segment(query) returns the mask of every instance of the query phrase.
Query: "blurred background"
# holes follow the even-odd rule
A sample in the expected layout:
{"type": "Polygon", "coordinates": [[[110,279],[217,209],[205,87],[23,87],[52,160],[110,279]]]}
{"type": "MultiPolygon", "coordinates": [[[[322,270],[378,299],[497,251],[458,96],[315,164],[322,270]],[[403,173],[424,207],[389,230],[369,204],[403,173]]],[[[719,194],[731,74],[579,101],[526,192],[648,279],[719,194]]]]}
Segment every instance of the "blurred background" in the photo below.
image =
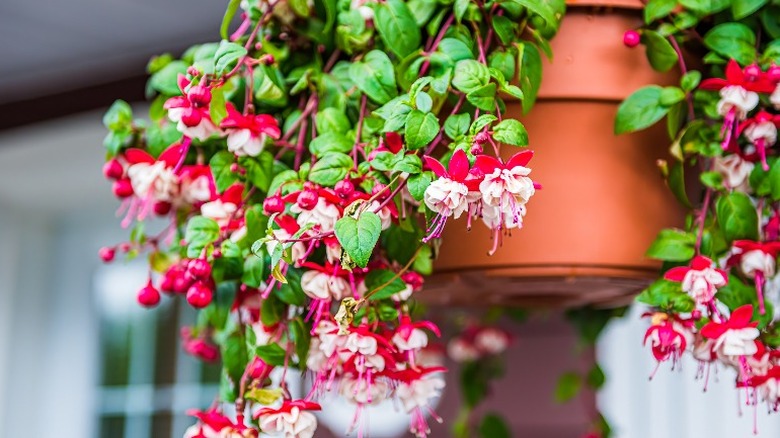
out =
{"type": "MultiPolygon", "coordinates": [[[[145,65],[150,56],[168,51],[177,54],[190,45],[218,39],[218,27],[226,0],[1,0],[0,5],[0,295],[0,437],[116,438],[179,437],[192,420],[184,414],[187,408],[208,406],[217,390],[218,370],[184,355],[178,343],[178,327],[195,318],[188,306],[171,300],[151,311],[136,306],[135,293],[147,278],[143,261],[102,265],[96,255],[98,248],[127,238],[115,215],[118,205],[102,175],[102,113],[117,97],[131,102],[138,115],[144,111],[145,65]]],[[[670,372],[666,363],[651,384],[647,381],[656,364],[640,343],[647,324],[639,319],[642,309],[637,308],[610,326],[595,351],[609,379],[597,402],[618,437],[641,438],[750,436],[755,414],[762,437],[780,434],[780,416],[767,417],[765,407],[743,407],[741,416],[730,370],[711,377],[707,395],[702,392],[703,381],[693,379],[698,365],[686,361],[681,372],[670,372]]],[[[507,326],[517,337],[508,355],[506,376],[498,382],[485,409],[501,411],[508,419],[516,437],[581,437],[594,401],[591,394],[565,405],[554,404],[553,393],[558,376],[573,369],[588,370],[590,353],[582,347],[573,331],[555,312],[547,312],[525,324],[507,326]]],[[[450,437],[446,424],[458,413],[457,369],[448,374],[448,386],[439,408],[446,423],[434,429],[433,437],[450,437]]],[[[406,436],[397,425],[375,436],[406,436]]],[[[343,436],[343,428],[334,426],[333,436],[343,436]]],[[[317,437],[331,436],[324,426],[317,437]]]]}

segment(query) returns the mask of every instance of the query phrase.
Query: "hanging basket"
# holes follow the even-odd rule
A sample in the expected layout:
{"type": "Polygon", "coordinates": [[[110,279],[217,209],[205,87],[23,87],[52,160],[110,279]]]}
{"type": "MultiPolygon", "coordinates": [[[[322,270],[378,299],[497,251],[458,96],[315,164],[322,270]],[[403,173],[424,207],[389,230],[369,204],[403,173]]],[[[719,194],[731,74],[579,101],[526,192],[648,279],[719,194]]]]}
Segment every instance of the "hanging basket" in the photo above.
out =
{"type": "MultiPolygon", "coordinates": [[[[661,178],[655,161],[667,156],[668,135],[662,127],[617,137],[613,132],[614,116],[621,101],[633,91],[646,84],[671,84],[676,77],[662,77],[651,69],[642,50],[625,48],[622,43],[622,34],[642,23],[637,9],[642,4],[634,1],[571,1],[567,15],[553,44],[554,62],[544,65],[544,75],[538,101],[528,116],[521,116],[520,102],[508,103],[508,115],[522,119],[536,150],[531,177],[544,187],[533,199],[522,230],[504,238],[503,247],[491,257],[487,253],[491,246],[490,231],[480,225],[466,231],[464,220],[450,222],[447,227],[433,278],[429,280],[421,298],[432,304],[447,305],[505,305],[535,307],[564,307],[584,305],[613,306],[625,304],[653,278],[659,265],[643,256],[659,229],[682,224],[683,213],[661,178]]],[[[517,151],[505,146],[502,151],[507,157],[517,151]]]]}

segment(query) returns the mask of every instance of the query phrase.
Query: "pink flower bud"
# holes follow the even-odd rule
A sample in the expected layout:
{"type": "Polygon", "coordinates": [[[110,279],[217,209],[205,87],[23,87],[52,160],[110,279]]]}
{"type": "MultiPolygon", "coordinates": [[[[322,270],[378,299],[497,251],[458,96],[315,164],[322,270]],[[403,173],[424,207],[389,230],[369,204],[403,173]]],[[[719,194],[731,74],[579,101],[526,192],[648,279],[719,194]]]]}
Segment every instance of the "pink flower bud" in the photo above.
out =
{"type": "Polygon", "coordinates": [[[248,368],[249,374],[252,378],[261,382],[265,381],[270,375],[274,368],[274,366],[268,364],[259,357],[255,357],[253,361],[249,364],[248,368]]]}
{"type": "Polygon", "coordinates": [[[187,74],[193,77],[199,76],[200,75],[200,71],[195,67],[193,66],[191,66],[187,68],[187,74]]]}
{"type": "Polygon", "coordinates": [[[267,198],[266,198],[263,204],[263,209],[265,214],[271,215],[275,213],[280,213],[284,212],[285,206],[283,201],[281,197],[277,196],[272,196],[267,198]]]}
{"type": "Polygon", "coordinates": [[[317,204],[319,196],[317,192],[311,189],[307,189],[302,191],[299,195],[297,199],[297,205],[302,209],[306,210],[310,210],[314,208],[317,204]]]}
{"type": "Polygon", "coordinates": [[[115,181],[112,187],[112,190],[115,196],[119,198],[126,198],[132,196],[134,192],[132,185],[129,179],[121,179],[116,181],[115,181]]]}
{"type": "Polygon", "coordinates": [[[174,277],[170,275],[166,274],[161,281],[159,287],[162,292],[174,292],[174,287],[175,277],[174,277]]]}
{"type": "Polygon", "coordinates": [[[187,290],[186,299],[190,305],[196,308],[203,308],[209,305],[212,301],[213,295],[211,288],[201,281],[197,281],[187,290]]]}
{"type": "Polygon", "coordinates": [[[760,67],[756,64],[751,64],[745,68],[744,72],[746,77],[746,80],[752,82],[758,80],[762,72],[760,67]]]}
{"type": "Polygon", "coordinates": [[[182,294],[186,293],[194,281],[183,274],[183,272],[176,276],[173,280],[173,292],[177,293],[182,294]]]}
{"type": "Polygon", "coordinates": [[[115,256],[115,249],[111,247],[102,247],[101,249],[100,247],[98,254],[102,261],[106,263],[112,262],[115,256]]]}
{"type": "Polygon", "coordinates": [[[482,146],[480,144],[476,143],[474,143],[471,148],[470,151],[472,155],[479,155],[483,154],[484,151],[482,146]]]}
{"type": "Polygon", "coordinates": [[[350,197],[354,193],[355,189],[354,185],[351,181],[347,180],[342,180],[337,183],[334,188],[336,194],[342,198],[346,199],[350,197]]]}
{"type": "Polygon", "coordinates": [[[121,252],[126,253],[130,251],[131,247],[131,245],[130,244],[125,242],[126,243],[121,243],[118,247],[121,252]]]}
{"type": "Polygon", "coordinates": [[[780,81],[780,66],[778,66],[774,64],[772,64],[768,69],[766,73],[769,80],[776,83],[780,81]]]}
{"type": "Polygon", "coordinates": [[[211,266],[207,260],[199,258],[200,259],[194,259],[189,262],[187,267],[188,271],[194,278],[201,279],[205,279],[211,275],[211,266]]]}
{"type": "Polygon", "coordinates": [[[215,249],[212,254],[213,258],[217,259],[222,257],[222,253],[221,250],[217,249],[215,249]]]}
{"type": "Polygon", "coordinates": [[[691,312],[691,318],[695,320],[701,319],[702,315],[702,312],[699,310],[697,309],[691,312]]]}
{"type": "Polygon", "coordinates": [[[182,113],[181,120],[184,125],[188,127],[194,127],[200,124],[202,120],[202,113],[198,110],[194,108],[185,108],[182,113]]]}
{"type": "Polygon", "coordinates": [[[192,104],[196,107],[207,107],[212,99],[212,94],[208,87],[202,85],[198,85],[190,88],[188,94],[188,98],[192,104]]]}
{"type": "Polygon", "coordinates": [[[162,216],[166,215],[170,212],[172,207],[171,203],[162,201],[158,202],[156,202],[153,207],[154,213],[157,215],[162,216]]]}
{"type": "Polygon", "coordinates": [[[637,31],[633,30],[628,30],[624,33],[623,40],[624,45],[630,48],[636,47],[640,42],[640,35],[637,31]]]}
{"type": "Polygon", "coordinates": [[[153,286],[151,280],[150,280],[145,287],[144,287],[138,292],[137,299],[140,304],[145,307],[153,307],[157,305],[160,301],[161,296],[159,291],[153,286]]]}
{"type": "Polygon", "coordinates": [[[487,132],[483,131],[480,131],[474,138],[474,143],[477,145],[483,145],[489,142],[490,140],[490,136],[487,132]]]}
{"type": "Polygon", "coordinates": [[[123,167],[120,162],[116,159],[112,159],[104,164],[103,168],[103,172],[104,176],[108,179],[117,180],[123,177],[124,171],[123,167]]]}

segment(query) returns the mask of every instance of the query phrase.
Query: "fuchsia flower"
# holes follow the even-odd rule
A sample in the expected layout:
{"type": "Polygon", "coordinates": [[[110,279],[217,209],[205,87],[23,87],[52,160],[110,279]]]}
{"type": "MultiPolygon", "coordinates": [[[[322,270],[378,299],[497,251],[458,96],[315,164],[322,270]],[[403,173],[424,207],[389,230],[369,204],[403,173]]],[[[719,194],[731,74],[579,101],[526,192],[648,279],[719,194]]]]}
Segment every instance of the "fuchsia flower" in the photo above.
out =
{"type": "Polygon", "coordinates": [[[734,241],[733,248],[733,254],[726,263],[731,266],[738,264],[743,272],[747,277],[755,279],[758,301],[761,314],[765,313],[763,290],[766,279],[775,276],[775,261],[777,256],[780,251],[780,242],[757,242],[745,240],[734,241]]]}
{"type": "Polygon", "coordinates": [[[214,362],[218,360],[220,356],[220,352],[218,347],[209,341],[206,337],[202,336],[194,337],[191,327],[182,327],[180,334],[182,339],[182,347],[185,352],[206,362],[214,362]]]}
{"type": "Polygon", "coordinates": [[[753,309],[753,305],[744,305],[734,310],[729,318],[723,322],[710,322],[703,326],[700,332],[703,337],[715,340],[713,350],[724,356],[749,356],[755,354],[758,350],[755,341],[759,335],[759,331],[757,328],[758,322],[752,321],[753,309]]]}
{"type": "Polygon", "coordinates": [[[212,121],[208,109],[211,98],[211,91],[203,85],[191,86],[191,82],[186,76],[179,74],[178,79],[178,84],[183,96],[170,97],[163,106],[168,112],[168,118],[177,124],[177,129],[189,138],[195,138],[202,141],[207,139],[219,131],[212,121]]]}
{"type": "Polygon", "coordinates": [[[729,155],[714,157],[714,170],[720,173],[723,177],[724,187],[744,193],[749,193],[751,189],[748,179],[755,166],[751,160],[739,153],[734,153],[729,155]]]}
{"type": "Polygon", "coordinates": [[[227,117],[220,123],[220,127],[227,133],[227,142],[228,150],[239,156],[258,156],[265,146],[266,139],[269,137],[276,139],[280,138],[281,132],[277,121],[273,116],[265,114],[256,115],[252,114],[245,115],[238,111],[232,103],[227,103],[227,117]]]}
{"type": "Polygon", "coordinates": [[[399,351],[405,352],[425,348],[428,343],[428,336],[422,329],[426,329],[434,333],[437,337],[441,337],[441,333],[438,327],[433,323],[429,321],[423,321],[413,322],[409,316],[403,315],[392,339],[392,341],[399,351]]]}
{"type": "Polygon", "coordinates": [[[759,103],[759,93],[771,93],[774,89],[774,84],[768,80],[765,74],[751,75],[746,74],[736,61],[732,59],[726,66],[726,79],[712,78],[702,81],[700,88],[704,90],[719,91],[722,98],[717,105],[718,112],[724,119],[722,132],[723,138],[722,145],[725,150],[731,142],[732,135],[735,130],[737,121],[744,120],[749,112],[753,110],[759,103]]]}
{"type": "Polygon", "coordinates": [[[447,346],[447,353],[450,358],[458,363],[473,361],[485,356],[503,353],[508,347],[512,340],[512,336],[504,330],[496,326],[475,326],[467,327],[459,336],[451,339],[447,346]]]}
{"type": "Polygon", "coordinates": [[[773,115],[761,109],[754,117],[748,119],[739,125],[738,132],[744,135],[755,147],[764,171],[768,171],[769,167],[766,159],[767,155],[766,149],[776,143],[778,131],[778,126],[780,126],[780,116],[773,115]]]}
{"type": "Polygon", "coordinates": [[[207,411],[189,410],[188,415],[195,416],[200,421],[185,431],[184,438],[258,438],[258,431],[243,424],[243,417],[235,423],[223,414],[213,409],[207,411]]]}
{"type": "Polygon", "coordinates": [[[317,411],[321,410],[321,406],[314,402],[303,400],[285,400],[280,408],[272,408],[268,407],[260,409],[254,416],[259,422],[260,428],[265,432],[271,434],[280,434],[285,438],[312,438],[317,428],[317,420],[315,416],[311,411],[317,411]]]}
{"type": "Polygon", "coordinates": [[[210,201],[203,204],[200,209],[202,216],[215,220],[223,230],[234,230],[240,228],[243,218],[238,212],[239,208],[242,204],[244,188],[243,184],[236,183],[228,188],[220,195],[210,201]]]}
{"type": "Polygon", "coordinates": [[[728,282],[728,274],[724,270],[713,267],[712,259],[699,255],[692,260],[690,267],[675,267],[666,272],[664,276],[667,280],[682,282],[682,289],[692,297],[698,304],[706,304],[712,301],[718,288],[725,286],[728,282]]]}
{"type": "Polygon", "coordinates": [[[651,342],[651,347],[653,355],[659,363],[668,360],[670,357],[675,364],[679,361],[682,355],[687,348],[693,341],[693,335],[692,330],[693,324],[693,320],[683,320],[673,316],[661,312],[647,315],[652,317],[652,323],[646,332],[644,339],[644,345],[649,339],[651,342]]]}
{"type": "Polygon", "coordinates": [[[438,214],[428,230],[428,236],[422,240],[428,242],[431,238],[439,238],[448,218],[453,215],[457,220],[468,207],[469,200],[468,195],[470,191],[477,191],[481,180],[470,173],[470,164],[466,154],[463,150],[459,149],[452,154],[447,170],[438,160],[428,156],[424,156],[425,163],[434,173],[438,178],[429,185],[424,193],[424,201],[427,207],[438,214]]]}
{"type": "Polygon", "coordinates": [[[442,367],[422,367],[406,369],[394,372],[392,377],[399,382],[396,392],[406,412],[412,415],[410,431],[417,437],[426,438],[431,431],[424,416],[426,411],[438,421],[442,421],[430,407],[431,401],[439,397],[445,384],[439,373],[447,370],[442,367]]]}
{"type": "Polygon", "coordinates": [[[739,381],[737,384],[738,387],[746,387],[755,388],[760,394],[762,399],[768,404],[770,408],[776,411],[780,406],[780,366],[775,365],[770,368],[764,373],[752,376],[743,381],[739,381]]]}

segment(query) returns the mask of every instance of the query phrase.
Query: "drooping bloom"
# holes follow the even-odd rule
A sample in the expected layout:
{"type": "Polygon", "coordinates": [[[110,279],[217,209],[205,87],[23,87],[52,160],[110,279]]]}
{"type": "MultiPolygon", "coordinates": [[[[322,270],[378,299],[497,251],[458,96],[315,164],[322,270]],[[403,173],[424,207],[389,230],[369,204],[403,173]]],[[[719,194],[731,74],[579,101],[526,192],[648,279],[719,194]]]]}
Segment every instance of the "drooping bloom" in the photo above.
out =
{"type": "Polygon", "coordinates": [[[255,414],[255,418],[258,419],[261,431],[271,434],[280,434],[285,438],[312,438],[317,428],[317,420],[315,416],[311,411],[317,411],[321,410],[321,406],[316,403],[304,400],[285,400],[280,408],[275,408],[266,407],[261,409],[255,414]]]}
{"type": "Polygon", "coordinates": [[[407,369],[395,372],[393,378],[399,381],[396,393],[405,411],[412,415],[410,430],[417,438],[425,438],[430,433],[430,429],[425,419],[426,410],[431,415],[440,423],[441,419],[430,409],[430,402],[440,396],[445,384],[439,373],[447,370],[442,367],[421,367],[407,369]]]}
{"type": "Polygon", "coordinates": [[[189,410],[188,415],[195,416],[200,421],[185,431],[184,438],[258,438],[258,431],[253,428],[245,426],[242,421],[234,422],[223,414],[213,409],[207,411],[189,410]]]}
{"type": "Polygon", "coordinates": [[[265,114],[256,115],[252,114],[245,115],[238,111],[232,103],[228,103],[226,107],[228,115],[221,121],[220,126],[227,134],[227,140],[228,150],[239,156],[258,156],[262,151],[268,137],[275,139],[279,138],[281,134],[278,122],[273,116],[265,114]]]}
{"type": "Polygon", "coordinates": [[[732,136],[736,129],[736,123],[746,118],[748,113],[754,109],[759,103],[759,93],[771,93],[774,89],[774,84],[766,78],[765,74],[760,74],[756,77],[746,74],[736,61],[732,59],[727,64],[725,73],[726,79],[712,78],[702,81],[700,88],[704,90],[719,91],[721,96],[717,109],[719,114],[724,117],[722,132],[722,145],[725,150],[731,142],[732,136]]]}
{"type": "Polygon", "coordinates": [[[748,179],[755,166],[754,163],[746,159],[741,154],[736,153],[723,156],[715,157],[714,162],[714,170],[720,173],[723,177],[724,186],[730,189],[745,193],[749,192],[751,188],[748,179]]]}
{"type": "Polygon", "coordinates": [[[197,139],[202,141],[207,139],[219,131],[212,121],[208,110],[211,99],[211,94],[208,88],[201,85],[195,86],[191,86],[191,81],[181,74],[178,77],[178,85],[183,95],[169,98],[165,103],[164,107],[168,112],[168,118],[177,124],[177,129],[187,137],[197,139]]]}
{"type": "Polygon", "coordinates": [[[746,137],[755,147],[764,171],[768,171],[769,167],[767,161],[767,148],[771,147],[777,141],[778,129],[780,125],[780,116],[773,115],[763,110],[761,110],[753,117],[745,121],[739,126],[738,131],[746,137]]]}
{"type": "Polygon", "coordinates": [[[718,288],[726,285],[728,281],[728,275],[724,270],[714,267],[711,259],[703,256],[695,256],[689,267],[675,267],[666,272],[664,276],[667,280],[682,282],[682,289],[692,297],[698,304],[706,304],[712,301],[718,288]]]}
{"type": "Polygon", "coordinates": [[[650,339],[652,352],[655,358],[659,362],[663,362],[671,358],[675,364],[679,361],[683,353],[693,341],[693,334],[691,329],[693,322],[689,320],[683,320],[667,314],[658,312],[659,313],[650,314],[652,323],[646,332],[644,339],[645,345],[650,339]]]}
{"type": "Polygon", "coordinates": [[[744,305],[734,310],[728,319],[723,322],[710,322],[703,326],[700,332],[705,338],[716,340],[712,350],[723,356],[749,356],[754,354],[758,351],[755,340],[759,335],[759,331],[757,328],[758,322],[752,321],[753,305],[744,305]]]}
{"type": "Polygon", "coordinates": [[[746,276],[755,280],[759,307],[761,314],[765,313],[763,291],[766,279],[775,276],[775,260],[780,250],[780,242],[759,242],[743,240],[733,242],[733,254],[728,261],[728,265],[739,265],[742,271],[746,276]]]}
{"type": "Polygon", "coordinates": [[[466,153],[459,148],[453,154],[446,169],[438,160],[428,156],[424,157],[425,163],[434,173],[439,178],[432,182],[425,191],[423,199],[427,207],[437,214],[428,231],[428,235],[424,241],[439,237],[449,217],[459,218],[468,207],[468,192],[478,190],[480,179],[474,178],[470,172],[470,164],[466,153]]]}
{"type": "Polygon", "coordinates": [[[241,217],[237,213],[240,205],[242,204],[242,200],[244,188],[243,184],[234,184],[226,189],[223,193],[209,202],[204,203],[201,207],[201,215],[214,220],[224,229],[236,229],[238,224],[236,222],[241,217]]]}
{"type": "Polygon", "coordinates": [[[435,324],[429,321],[423,321],[413,322],[409,316],[403,315],[392,339],[392,343],[397,347],[399,351],[405,352],[425,348],[428,344],[428,336],[422,329],[427,329],[433,333],[438,337],[442,336],[440,330],[435,324]]]}

